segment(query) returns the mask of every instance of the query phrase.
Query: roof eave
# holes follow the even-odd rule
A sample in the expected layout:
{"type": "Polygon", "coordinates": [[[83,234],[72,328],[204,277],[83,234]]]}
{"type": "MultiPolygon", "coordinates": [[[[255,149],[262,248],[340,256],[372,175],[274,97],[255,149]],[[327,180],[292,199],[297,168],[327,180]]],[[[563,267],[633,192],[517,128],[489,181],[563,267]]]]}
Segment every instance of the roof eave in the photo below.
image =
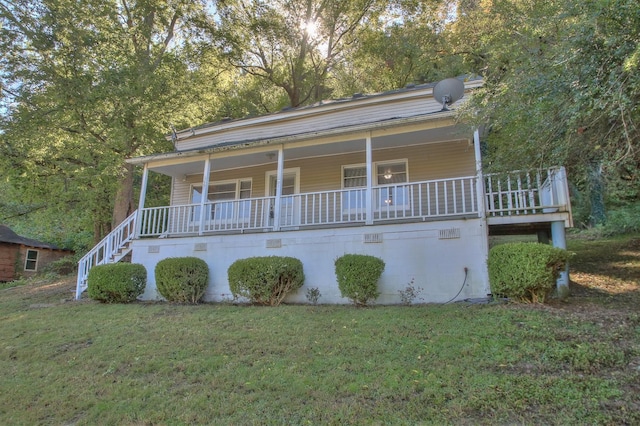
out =
{"type": "Polygon", "coordinates": [[[150,162],[155,161],[194,157],[199,155],[238,150],[277,144],[284,144],[340,135],[349,135],[395,127],[412,123],[423,122],[439,119],[453,118],[455,115],[455,110],[449,110],[415,116],[406,117],[352,126],[336,128],[299,134],[282,136],[272,138],[247,141],[239,141],[228,144],[219,144],[190,150],[180,151],[130,158],[125,160],[128,164],[137,165],[143,165],[150,162]]]}

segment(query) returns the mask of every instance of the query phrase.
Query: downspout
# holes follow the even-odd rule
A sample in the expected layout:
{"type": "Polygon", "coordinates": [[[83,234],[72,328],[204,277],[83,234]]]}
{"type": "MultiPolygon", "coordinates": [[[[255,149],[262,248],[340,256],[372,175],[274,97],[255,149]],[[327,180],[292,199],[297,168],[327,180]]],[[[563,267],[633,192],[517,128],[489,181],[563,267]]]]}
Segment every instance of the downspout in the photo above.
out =
{"type": "Polygon", "coordinates": [[[145,203],[147,187],[148,183],[148,163],[145,163],[144,166],[139,198],[139,202],[138,209],[136,215],[136,219],[135,233],[134,238],[138,238],[141,233],[142,227],[143,211],[145,203]]]}
{"type": "Polygon", "coordinates": [[[372,143],[371,132],[369,132],[366,138],[366,176],[367,180],[366,195],[366,225],[373,225],[373,180],[372,157],[372,143]]]}
{"type": "Polygon", "coordinates": [[[284,152],[283,145],[280,145],[278,149],[278,161],[277,165],[276,188],[276,192],[274,205],[274,218],[273,231],[280,231],[280,216],[281,202],[283,181],[284,165],[284,152]]]}
{"type": "Polygon", "coordinates": [[[211,161],[210,155],[205,161],[201,196],[200,207],[200,216],[199,229],[198,233],[201,237],[204,232],[205,220],[206,216],[205,211],[205,204],[208,200],[208,192],[210,179],[211,161]]]}

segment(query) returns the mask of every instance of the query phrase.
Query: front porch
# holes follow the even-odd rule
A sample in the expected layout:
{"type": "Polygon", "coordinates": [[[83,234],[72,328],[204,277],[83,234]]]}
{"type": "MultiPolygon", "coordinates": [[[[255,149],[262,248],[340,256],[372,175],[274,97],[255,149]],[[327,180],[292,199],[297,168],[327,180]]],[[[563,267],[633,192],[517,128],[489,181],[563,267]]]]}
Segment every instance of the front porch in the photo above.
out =
{"type": "Polygon", "coordinates": [[[212,202],[140,209],[137,215],[137,237],[174,237],[223,233],[269,232],[323,227],[327,228],[391,223],[486,217],[490,226],[501,227],[565,221],[567,227],[572,227],[566,173],[563,168],[553,168],[545,170],[520,172],[485,176],[481,192],[478,191],[478,177],[474,176],[378,186],[371,188],[337,190],[212,202]]]}

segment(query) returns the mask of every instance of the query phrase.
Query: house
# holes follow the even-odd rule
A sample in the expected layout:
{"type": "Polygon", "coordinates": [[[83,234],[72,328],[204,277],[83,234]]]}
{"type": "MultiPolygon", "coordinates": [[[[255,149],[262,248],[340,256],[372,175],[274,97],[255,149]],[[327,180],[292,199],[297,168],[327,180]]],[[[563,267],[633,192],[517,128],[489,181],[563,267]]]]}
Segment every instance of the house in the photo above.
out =
{"type": "Polygon", "coordinates": [[[131,159],[127,162],[144,168],[139,208],[79,262],[77,298],[86,287],[86,276],[93,265],[117,261],[130,252],[132,262],[145,265],[149,279],[143,299],[158,299],[153,271],[158,261],[168,257],[193,256],[206,260],[210,268],[210,281],[204,300],[219,301],[231,299],[226,269],[237,259],[258,256],[292,256],[302,260],[306,278],[304,287],[285,301],[304,303],[307,288],[319,288],[322,303],[348,303],[340,294],[334,272],[334,260],[346,253],[369,254],[383,259],[387,265],[379,283],[381,294],[376,303],[400,303],[399,290],[404,290],[410,282],[424,290],[420,296],[425,303],[485,297],[490,291],[486,261],[489,234],[529,232],[551,235],[554,245],[564,246],[564,230],[572,223],[566,176],[563,167],[484,176],[481,168],[480,129],[471,130],[456,124],[455,109],[470,92],[482,85],[482,80],[446,80],[436,85],[420,85],[374,95],[355,94],[352,98],[329,101],[261,116],[217,122],[173,133],[175,151],[131,159]],[[170,206],[145,207],[145,197],[150,172],[172,176],[170,206]],[[451,86],[460,92],[455,96],[441,94],[451,86]]]}
{"type": "Polygon", "coordinates": [[[0,282],[12,281],[18,278],[27,277],[34,275],[49,263],[57,260],[63,257],[73,254],[71,251],[59,248],[54,245],[23,237],[18,235],[7,226],[0,224],[0,282]]]}

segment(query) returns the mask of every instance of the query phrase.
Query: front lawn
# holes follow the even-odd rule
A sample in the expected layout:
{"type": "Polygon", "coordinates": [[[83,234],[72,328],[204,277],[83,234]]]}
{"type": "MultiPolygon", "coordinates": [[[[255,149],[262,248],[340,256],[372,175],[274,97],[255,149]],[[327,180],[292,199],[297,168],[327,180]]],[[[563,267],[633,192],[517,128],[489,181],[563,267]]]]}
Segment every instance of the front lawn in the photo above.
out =
{"type": "Polygon", "coordinates": [[[555,302],[545,306],[502,304],[356,308],[349,306],[296,306],[264,307],[221,305],[184,306],[167,304],[104,305],[89,301],[72,302],[73,279],[46,284],[36,283],[0,291],[0,423],[5,424],[491,424],[640,424],[640,314],[638,310],[640,247],[629,237],[608,243],[581,241],[569,246],[577,253],[572,272],[576,294],[567,303],[555,302]],[[593,266],[600,260],[594,252],[600,251],[611,268],[593,266]]]}

